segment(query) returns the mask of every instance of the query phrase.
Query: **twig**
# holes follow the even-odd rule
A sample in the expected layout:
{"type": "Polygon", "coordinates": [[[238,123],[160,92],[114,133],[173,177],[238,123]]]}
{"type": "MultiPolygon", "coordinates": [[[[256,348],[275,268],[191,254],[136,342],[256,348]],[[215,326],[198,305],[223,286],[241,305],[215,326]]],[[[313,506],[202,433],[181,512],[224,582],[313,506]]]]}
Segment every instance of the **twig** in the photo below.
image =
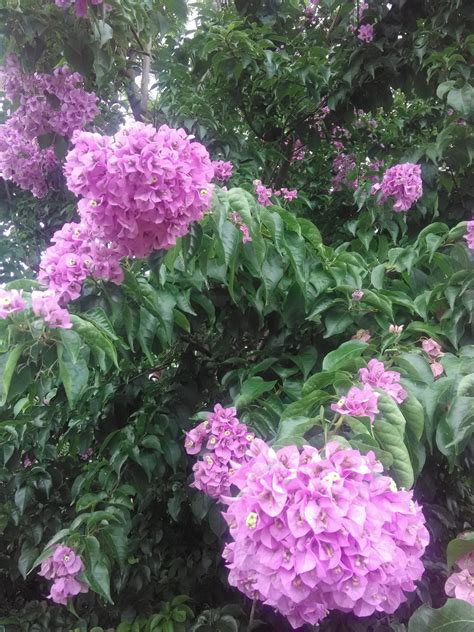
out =
{"type": "Polygon", "coordinates": [[[151,56],[151,39],[147,42],[146,49],[146,53],[143,59],[142,67],[141,88],[141,109],[142,113],[146,113],[148,106],[148,92],[150,76],[151,56]]]}
{"type": "Polygon", "coordinates": [[[251,631],[253,627],[255,613],[257,600],[254,598],[252,605],[249,621],[248,626],[248,632],[252,632],[251,631]]]}

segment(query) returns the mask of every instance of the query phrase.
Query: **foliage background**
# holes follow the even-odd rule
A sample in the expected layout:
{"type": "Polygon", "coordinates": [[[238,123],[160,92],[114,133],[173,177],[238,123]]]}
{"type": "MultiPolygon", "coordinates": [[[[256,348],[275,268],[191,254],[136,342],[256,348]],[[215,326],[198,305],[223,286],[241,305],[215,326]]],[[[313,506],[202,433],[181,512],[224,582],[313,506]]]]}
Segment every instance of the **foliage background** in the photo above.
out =
{"type": "MultiPolygon", "coordinates": [[[[364,45],[348,28],[354,2],[321,0],[318,27],[304,17],[304,2],[281,0],[185,3],[181,0],[111,1],[112,11],[93,10],[85,21],[48,3],[1,0],[0,9],[2,52],[19,51],[25,70],[49,70],[66,61],[100,97],[101,113],[93,127],[109,134],[130,118],[183,127],[207,146],[213,157],[233,160],[235,172],[227,191],[217,192],[211,213],[169,252],[127,264],[123,286],[89,285],[73,307],[74,330],[47,332],[0,320],[0,613],[3,630],[145,630],[246,630],[251,605],[227,585],[220,555],[226,531],[217,505],[189,487],[191,464],[183,452],[183,432],[217,402],[237,405],[241,419],[277,446],[304,440],[320,445],[335,432],[364,451],[374,448],[400,484],[409,486],[416,480],[415,497],[422,503],[432,539],[425,561],[426,573],[418,589],[396,614],[359,619],[334,612],[319,628],[323,630],[424,630],[420,615],[407,629],[409,618],[421,603],[438,608],[445,603],[446,546],[459,532],[473,528],[471,479],[474,429],[473,258],[461,238],[473,207],[472,159],[474,154],[473,15],[469,0],[394,0],[389,4],[369,1],[368,15],[375,24],[375,41],[364,45]],[[326,419],[330,401],[349,387],[358,368],[372,356],[383,357],[401,372],[412,403],[383,421],[375,438],[357,421],[338,430],[326,419]],[[31,568],[48,543],[66,539],[83,551],[91,592],[76,599],[75,614],[45,601],[47,585],[31,568]],[[376,206],[365,174],[366,159],[383,159],[386,165],[408,161],[422,164],[424,195],[406,219],[376,206]],[[333,125],[349,129],[346,150],[355,155],[359,187],[332,191],[333,125]],[[254,200],[252,179],[259,177],[265,184],[299,189],[298,201],[263,209],[254,200]],[[443,343],[445,375],[436,382],[419,348],[422,336],[431,336],[443,343]],[[239,230],[226,218],[236,210],[249,226],[252,242],[243,246],[239,230]],[[306,146],[304,161],[290,161],[296,138],[306,146]],[[314,120],[324,103],[331,109],[320,134],[314,120]],[[372,333],[370,345],[349,339],[362,327],[372,333]],[[391,322],[405,325],[401,338],[387,333],[391,322]],[[364,303],[350,301],[352,290],[364,287],[364,303]],[[152,80],[140,82],[150,66],[152,80]],[[25,455],[35,463],[24,468],[25,455]]],[[[59,172],[47,197],[39,200],[3,181],[0,188],[0,278],[11,287],[33,290],[40,255],[55,230],[75,215],[75,203],[59,172]]],[[[263,606],[256,609],[262,630],[287,630],[287,623],[263,606]]]]}

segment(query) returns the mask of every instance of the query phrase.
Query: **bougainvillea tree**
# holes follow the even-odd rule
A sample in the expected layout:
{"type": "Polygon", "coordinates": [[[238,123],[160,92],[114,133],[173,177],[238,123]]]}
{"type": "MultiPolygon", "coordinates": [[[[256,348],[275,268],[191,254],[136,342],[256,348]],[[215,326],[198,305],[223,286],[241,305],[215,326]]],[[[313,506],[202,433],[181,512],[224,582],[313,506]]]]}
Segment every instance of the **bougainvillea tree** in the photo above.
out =
{"type": "Polygon", "coordinates": [[[471,474],[474,463],[474,193],[471,174],[474,152],[473,15],[469,0],[197,0],[191,4],[180,0],[4,0],[0,2],[0,225],[0,628],[6,630],[77,632],[291,631],[420,632],[474,625],[474,518],[471,474]]]}

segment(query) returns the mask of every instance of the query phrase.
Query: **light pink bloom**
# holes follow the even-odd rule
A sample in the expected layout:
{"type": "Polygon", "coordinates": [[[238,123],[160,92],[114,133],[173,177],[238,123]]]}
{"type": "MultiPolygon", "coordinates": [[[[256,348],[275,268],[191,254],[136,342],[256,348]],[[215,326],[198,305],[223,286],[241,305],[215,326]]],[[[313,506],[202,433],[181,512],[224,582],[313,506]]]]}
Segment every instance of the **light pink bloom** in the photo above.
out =
{"type": "Polygon", "coordinates": [[[50,594],[47,598],[55,603],[63,605],[67,605],[69,598],[77,595],[80,593],[87,593],[89,589],[86,585],[78,581],[72,575],[56,578],[51,587],[50,594]]]}
{"type": "Polygon", "coordinates": [[[467,222],[467,229],[466,233],[464,237],[470,250],[474,250],[474,219],[473,219],[467,222]]]}
{"type": "Polygon", "coordinates": [[[379,395],[368,385],[365,383],[362,390],[354,386],[349,391],[346,396],[342,397],[335,403],[331,404],[331,409],[343,415],[362,417],[368,417],[373,424],[376,415],[379,411],[377,402],[379,395]]]}
{"type": "Polygon", "coordinates": [[[374,388],[379,388],[385,391],[398,403],[402,403],[407,397],[407,393],[400,384],[400,373],[393,371],[387,371],[383,362],[373,359],[369,361],[367,368],[360,368],[359,373],[360,381],[374,388]]]}
{"type": "Polygon", "coordinates": [[[460,570],[453,572],[448,578],[445,585],[445,591],[448,596],[466,601],[472,605],[474,605],[474,552],[472,551],[456,561],[456,565],[460,570]]]}
{"type": "Polygon", "coordinates": [[[249,459],[248,451],[255,439],[254,433],[244,424],[240,423],[237,417],[235,408],[224,408],[218,403],[214,408],[214,412],[209,414],[207,420],[203,422],[186,434],[185,449],[187,453],[193,455],[200,454],[200,458],[193,467],[194,479],[192,486],[217,499],[230,494],[229,475],[249,459]]]}
{"type": "Polygon", "coordinates": [[[32,307],[34,315],[42,317],[49,327],[50,328],[59,328],[68,329],[72,328],[72,324],[69,313],[66,309],[61,308],[58,301],[58,296],[51,291],[32,291],[32,307]]]}
{"type": "Polygon", "coordinates": [[[358,36],[357,34],[358,39],[364,42],[368,43],[372,42],[374,35],[374,30],[373,25],[369,24],[365,24],[367,25],[361,25],[358,30],[358,36]]]}
{"type": "Polygon", "coordinates": [[[6,318],[11,314],[25,310],[26,304],[22,296],[22,292],[17,290],[7,290],[0,288],[0,319],[6,318]]]}
{"type": "Polygon", "coordinates": [[[389,329],[388,328],[389,333],[393,333],[399,335],[403,332],[404,326],[402,325],[390,324],[389,329]]]}
{"type": "Polygon", "coordinates": [[[371,336],[369,331],[364,329],[359,329],[353,337],[352,335],[352,339],[364,341],[363,342],[369,343],[372,337],[371,336]]]}
{"type": "Polygon", "coordinates": [[[89,227],[89,234],[104,244],[112,243],[116,252],[122,256],[147,257],[155,250],[172,248],[178,238],[188,233],[191,224],[201,219],[210,206],[213,190],[212,180],[214,172],[206,147],[191,138],[183,129],[173,129],[165,125],[156,130],[153,126],[138,122],[127,125],[113,136],[102,136],[96,133],[80,132],[73,136],[74,149],[67,154],[64,170],[69,189],[82,198],[77,205],[82,224],[89,227]]]}
{"type": "Polygon", "coordinates": [[[297,198],[298,196],[298,192],[295,188],[295,190],[290,190],[286,188],[282,188],[280,191],[285,201],[292,201],[292,200],[297,198]]]}
{"type": "Polygon", "coordinates": [[[356,301],[360,301],[364,297],[364,293],[362,290],[358,289],[357,289],[352,292],[352,299],[356,301]]]}
{"type": "Polygon", "coordinates": [[[239,228],[243,235],[242,241],[243,243],[247,243],[252,241],[252,239],[250,235],[248,227],[244,224],[240,224],[239,228]]]}
{"type": "Polygon", "coordinates": [[[430,360],[434,360],[444,355],[441,348],[440,344],[431,338],[423,340],[422,345],[423,350],[429,356],[430,360]]]}
{"type": "Polygon", "coordinates": [[[443,373],[444,372],[444,368],[442,364],[438,362],[432,362],[430,365],[431,370],[433,375],[435,379],[439,378],[443,373]]]}
{"type": "Polygon", "coordinates": [[[424,569],[420,559],[429,540],[421,509],[412,499],[412,492],[397,489],[393,480],[380,474],[384,470],[372,452],[363,457],[358,451],[344,448],[338,443],[330,443],[320,452],[310,445],[300,449],[290,445],[277,451],[265,445],[258,445],[252,459],[242,464],[230,478],[230,483],[237,488],[237,495],[222,500],[229,507],[224,517],[229,525],[231,542],[224,549],[223,556],[230,571],[228,581],[251,599],[258,599],[280,612],[295,629],[305,624],[315,625],[333,609],[353,613],[359,617],[368,616],[376,611],[392,613],[406,598],[405,593],[414,591],[424,569]]]}
{"type": "Polygon", "coordinates": [[[270,206],[272,202],[271,203],[270,197],[274,194],[276,194],[271,188],[264,186],[260,180],[257,179],[253,181],[258,199],[258,202],[263,206],[270,206]]]}
{"type": "Polygon", "coordinates": [[[231,178],[233,170],[233,165],[231,162],[227,162],[220,160],[212,161],[212,166],[214,169],[214,176],[216,180],[223,183],[227,182],[231,178]]]}
{"type": "Polygon", "coordinates": [[[371,191],[372,195],[377,194],[380,190],[380,203],[384,202],[389,198],[394,198],[393,211],[400,212],[408,211],[417,200],[421,197],[423,192],[420,165],[409,163],[403,163],[392,166],[385,172],[382,182],[373,185],[371,191]]]}

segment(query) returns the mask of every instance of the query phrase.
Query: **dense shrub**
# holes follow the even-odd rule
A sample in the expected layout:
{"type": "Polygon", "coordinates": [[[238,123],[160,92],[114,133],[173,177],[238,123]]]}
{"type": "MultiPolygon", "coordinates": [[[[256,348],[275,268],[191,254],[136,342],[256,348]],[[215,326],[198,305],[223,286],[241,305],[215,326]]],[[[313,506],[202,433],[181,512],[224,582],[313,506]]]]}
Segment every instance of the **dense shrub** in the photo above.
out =
{"type": "Polygon", "coordinates": [[[474,290],[472,158],[474,154],[473,15],[469,0],[367,0],[250,0],[185,2],[181,0],[43,2],[2,0],[0,7],[4,97],[0,130],[0,253],[0,627],[8,631],[222,631],[311,629],[422,632],[463,621],[474,627],[472,469],[474,462],[474,290]]]}

